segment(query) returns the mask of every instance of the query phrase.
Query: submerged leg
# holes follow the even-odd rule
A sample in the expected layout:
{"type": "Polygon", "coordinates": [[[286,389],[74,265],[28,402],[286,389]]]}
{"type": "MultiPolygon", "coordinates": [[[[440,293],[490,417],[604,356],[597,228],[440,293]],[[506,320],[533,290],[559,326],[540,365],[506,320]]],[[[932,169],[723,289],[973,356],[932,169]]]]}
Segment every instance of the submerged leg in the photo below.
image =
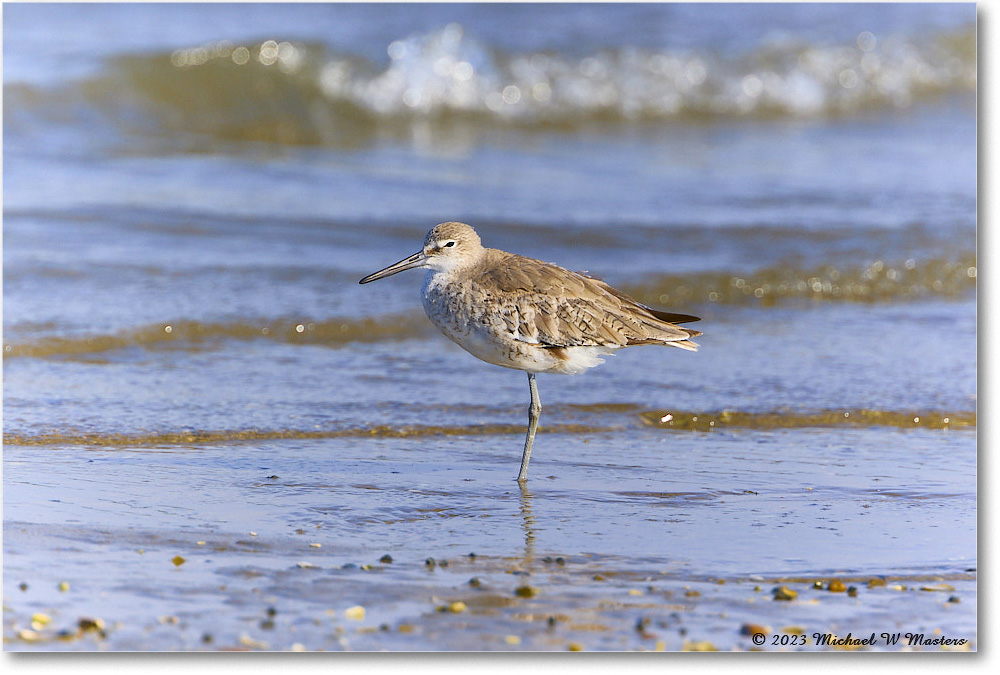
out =
{"type": "Polygon", "coordinates": [[[527,373],[531,399],[528,411],[529,416],[527,432],[524,447],[519,475],[517,480],[520,484],[526,481],[528,465],[535,433],[537,428],[541,410],[541,406],[539,398],[534,373],[527,373]]]}

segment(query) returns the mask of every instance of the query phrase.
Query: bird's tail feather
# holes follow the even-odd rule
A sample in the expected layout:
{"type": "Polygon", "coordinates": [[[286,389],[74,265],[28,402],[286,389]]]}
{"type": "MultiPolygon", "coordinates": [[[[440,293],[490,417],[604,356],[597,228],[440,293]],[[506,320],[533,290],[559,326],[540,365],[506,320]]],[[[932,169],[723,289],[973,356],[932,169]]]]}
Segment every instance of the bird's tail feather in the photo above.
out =
{"type": "Polygon", "coordinates": [[[676,324],[700,321],[700,317],[684,314],[667,312],[641,305],[645,309],[656,318],[666,322],[676,324]]]}

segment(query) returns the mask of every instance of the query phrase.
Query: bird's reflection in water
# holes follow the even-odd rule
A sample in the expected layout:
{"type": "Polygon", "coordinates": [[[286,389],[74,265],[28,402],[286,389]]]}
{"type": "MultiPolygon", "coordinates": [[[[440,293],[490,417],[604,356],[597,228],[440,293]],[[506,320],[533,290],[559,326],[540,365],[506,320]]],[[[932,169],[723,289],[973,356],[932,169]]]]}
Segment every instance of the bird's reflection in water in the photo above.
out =
{"type": "Polygon", "coordinates": [[[535,518],[532,511],[532,501],[534,497],[533,493],[527,488],[525,482],[519,482],[520,498],[520,510],[525,539],[525,544],[523,560],[524,564],[527,565],[533,562],[535,551],[536,528],[535,518]]]}

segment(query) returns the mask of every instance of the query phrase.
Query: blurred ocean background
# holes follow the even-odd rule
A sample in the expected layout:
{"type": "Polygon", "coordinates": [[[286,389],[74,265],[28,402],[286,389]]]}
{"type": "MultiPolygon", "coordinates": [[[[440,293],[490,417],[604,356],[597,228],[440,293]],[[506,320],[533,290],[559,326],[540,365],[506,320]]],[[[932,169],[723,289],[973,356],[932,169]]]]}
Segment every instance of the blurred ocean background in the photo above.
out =
{"type": "MultiPolygon", "coordinates": [[[[57,542],[102,532],[129,551],[149,532],[259,530],[291,531],[318,514],[343,514],[339,538],[424,559],[423,546],[507,557],[528,538],[531,551],[612,553],[717,575],[906,570],[942,574],[975,568],[977,116],[976,8],[974,4],[487,4],[3,5],[3,374],[5,603],[23,576],[70,576],[57,542]],[[360,287],[356,280],[417,250],[428,228],[447,219],[470,222],[488,245],[587,271],[655,306],[700,315],[701,351],[629,349],[584,376],[539,378],[543,414],[528,496],[514,485],[528,395],[523,375],[479,363],[435,332],[419,310],[419,272],[360,287]],[[826,494],[839,518],[805,517],[794,531],[747,528],[745,500],[725,496],[778,490],[777,502],[749,510],[787,514],[786,497],[807,484],[826,494]],[[480,520],[443,522],[428,513],[478,511],[484,502],[532,524],[485,533],[480,520]],[[845,529],[846,539],[825,540],[829,527],[845,529]]],[[[129,598],[162,599],[156,574],[105,595],[106,613],[137,611],[129,598]]],[[[192,648],[201,628],[188,636],[119,642],[122,648],[192,648]]],[[[65,594],[25,599],[27,611],[79,610],[65,594]]],[[[478,648],[443,638],[388,648],[478,648]]],[[[77,586],[110,587],[81,571],[77,586]]],[[[960,609],[974,631],[975,599],[960,609]]],[[[18,632],[5,613],[4,637],[18,632]]]]}

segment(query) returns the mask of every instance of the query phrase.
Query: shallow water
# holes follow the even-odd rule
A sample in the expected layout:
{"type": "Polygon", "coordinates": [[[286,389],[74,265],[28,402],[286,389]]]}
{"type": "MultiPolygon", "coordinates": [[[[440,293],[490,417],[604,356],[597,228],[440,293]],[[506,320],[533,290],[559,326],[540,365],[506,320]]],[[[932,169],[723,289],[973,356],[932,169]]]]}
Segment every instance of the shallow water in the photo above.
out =
{"type": "MultiPolygon", "coordinates": [[[[328,649],[505,650],[755,649],[744,623],[767,627],[766,649],[819,649],[813,634],[917,633],[976,641],[977,253],[975,5],[844,5],[392,6],[376,21],[367,6],[73,6],[4,6],[4,643],[12,650],[328,649]],[[526,491],[515,484],[528,397],[523,374],[482,364],[437,334],[419,310],[419,272],[360,287],[357,279],[415,251],[430,225],[455,218],[474,224],[486,244],[589,271],[650,304],[702,316],[699,353],[631,348],[577,378],[539,376],[543,414],[526,491]],[[771,643],[801,630],[809,644],[771,643]],[[853,594],[824,590],[832,579],[856,588],[853,594]],[[773,598],[780,585],[799,592],[791,602],[773,598]]],[[[942,648],[878,641],[873,649],[942,648]]]]}
{"type": "Polygon", "coordinates": [[[53,630],[74,630],[78,613],[106,619],[106,638],[40,642],[44,648],[167,649],[238,648],[245,636],[283,650],[297,643],[309,649],[504,649],[504,636],[516,634],[527,649],[565,649],[573,641],[589,649],[653,648],[656,642],[633,627],[643,618],[666,625],[649,629],[670,649],[680,649],[686,639],[708,640],[721,649],[752,646],[738,631],[743,623],[804,627],[807,632],[934,631],[973,640],[975,633],[975,494],[967,489],[975,470],[974,437],[969,431],[807,430],[682,432],[634,428],[625,433],[540,434],[530,487],[522,494],[513,480],[519,435],[322,439],[113,449],[76,447],[7,449],[6,573],[10,588],[25,580],[28,589],[9,593],[13,621],[25,626],[31,613],[42,610],[54,617],[53,630]],[[859,587],[857,597],[811,589],[812,582],[834,578],[859,587]],[[771,599],[770,590],[785,581],[801,595],[789,608],[771,599]],[[436,608],[460,600],[469,608],[462,616],[441,615],[436,608]],[[363,622],[343,615],[353,605],[366,608],[363,622]],[[910,459],[887,467],[887,448],[910,459]],[[889,576],[889,586],[867,588],[870,578],[889,576]],[[517,587],[537,588],[537,597],[518,598],[517,587]],[[269,606],[277,611],[276,626],[264,624],[269,606]],[[56,545],[56,559],[38,553],[56,545]],[[66,555],[88,566],[65,565],[66,555]]]}

